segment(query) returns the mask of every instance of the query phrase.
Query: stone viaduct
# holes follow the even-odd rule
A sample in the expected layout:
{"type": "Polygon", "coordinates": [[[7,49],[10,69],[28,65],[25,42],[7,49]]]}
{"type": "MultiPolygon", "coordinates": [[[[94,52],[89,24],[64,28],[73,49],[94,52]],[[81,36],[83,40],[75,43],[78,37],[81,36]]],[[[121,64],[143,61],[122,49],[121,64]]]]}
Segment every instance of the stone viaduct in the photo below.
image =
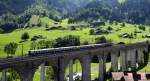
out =
{"type": "Polygon", "coordinates": [[[73,61],[74,59],[78,59],[80,61],[82,69],[82,81],[91,81],[91,58],[92,60],[93,56],[97,56],[99,61],[99,81],[105,81],[106,65],[106,60],[108,55],[112,56],[111,57],[111,71],[116,72],[118,71],[118,62],[119,60],[120,64],[121,71],[128,71],[128,68],[131,67],[135,69],[139,66],[143,64],[144,64],[144,52],[148,52],[149,41],[145,42],[141,42],[130,44],[120,44],[116,45],[102,44],[89,45],[79,46],[65,47],[59,48],[45,49],[37,50],[33,50],[29,51],[29,53],[30,55],[22,57],[5,59],[0,59],[0,70],[2,73],[2,81],[6,81],[6,69],[9,68],[10,68],[16,71],[19,75],[21,79],[21,81],[33,81],[33,77],[35,73],[35,72],[40,65],[41,69],[41,81],[45,81],[45,75],[44,77],[45,71],[45,66],[49,64],[51,65],[54,71],[54,81],[65,81],[65,70],[67,65],[69,64],[69,81],[73,81],[73,61]],[[120,61],[119,59],[120,57],[120,61]]]}

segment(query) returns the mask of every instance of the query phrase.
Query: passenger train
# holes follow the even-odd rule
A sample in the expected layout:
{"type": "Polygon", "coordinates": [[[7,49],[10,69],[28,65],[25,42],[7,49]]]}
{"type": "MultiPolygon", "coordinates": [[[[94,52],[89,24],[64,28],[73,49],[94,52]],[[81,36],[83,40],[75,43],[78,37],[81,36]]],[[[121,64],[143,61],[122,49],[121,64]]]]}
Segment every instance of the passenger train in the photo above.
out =
{"type": "Polygon", "coordinates": [[[107,47],[113,45],[109,43],[110,44],[106,43],[103,43],[105,44],[98,44],[88,45],[74,46],[65,47],[55,48],[39,49],[40,50],[30,50],[29,52],[29,56],[38,56],[36,55],[40,56],[38,55],[50,54],[54,54],[58,53],[69,52],[81,50],[87,50],[93,48],[107,47]]]}

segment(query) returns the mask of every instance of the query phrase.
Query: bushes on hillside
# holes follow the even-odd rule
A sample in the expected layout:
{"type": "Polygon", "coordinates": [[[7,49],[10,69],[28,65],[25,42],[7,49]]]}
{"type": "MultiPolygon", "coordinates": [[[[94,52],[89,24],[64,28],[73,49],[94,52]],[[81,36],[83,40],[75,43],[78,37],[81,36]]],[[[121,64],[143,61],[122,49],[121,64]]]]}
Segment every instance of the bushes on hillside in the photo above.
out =
{"type": "Polygon", "coordinates": [[[93,29],[89,30],[89,34],[92,35],[98,35],[105,34],[109,34],[110,32],[110,31],[99,28],[95,29],[93,29]]]}
{"type": "Polygon", "coordinates": [[[14,55],[18,46],[18,44],[13,42],[9,42],[11,43],[6,44],[4,48],[4,52],[7,53],[7,57],[11,56],[9,55],[14,55]]]}
{"type": "Polygon", "coordinates": [[[122,26],[120,27],[125,27],[126,24],[124,23],[119,24],[122,26]]]}
{"type": "Polygon", "coordinates": [[[140,28],[138,29],[145,31],[146,30],[145,26],[141,25],[137,27],[140,28]]]}
{"type": "Polygon", "coordinates": [[[101,37],[97,37],[95,40],[95,42],[96,44],[107,43],[107,39],[103,36],[101,37]]]}
{"type": "Polygon", "coordinates": [[[57,38],[54,42],[53,47],[61,47],[72,46],[76,46],[80,45],[80,40],[79,36],[69,35],[67,36],[66,36],[62,38],[61,37],[57,38]]]}
{"type": "Polygon", "coordinates": [[[88,41],[84,41],[83,44],[84,45],[88,45],[90,43],[88,41]]]}
{"type": "Polygon", "coordinates": [[[95,34],[95,30],[93,29],[92,28],[89,32],[90,35],[94,35],[95,34]]]}
{"type": "Polygon", "coordinates": [[[108,26],[107,30],[110,31],[114,30],[113,29],[111,26],[108,26]]]}
{"type": "Polygon", "coordinates": [[[41,49],[47,48],[51,48],[53,45],[53,41],[43,40],[41,40],[37,42],[33,41],[32,42],[30,48],[30,50],[41,49]]]}
{"type": "Polygon", "coordinates": [[[37,45],[37,48],[40,49],[47,48],[51,48],[53,45],[53,41],[40,40],[37,45]]]}
{"type": "Polygon", "coordinates": [[[16,23],[8,22],[10,23],[6,23],[2,25],[0,25],[0,28],[3,30],[2,33],[7,33],[12,31],[18,28],[18,24],[16,23]]]}
{"type": "Polygon", "coordinates": [[[52,48],[63,47],[72,46],[76,46],[80,45],[80,40],[79,36],[69,35],[66,36],[62,38],[60,37],[52,41],[42,40],[41,40],[37,42],[33,41],[31,44],[30,50],[31,48],[31,50],[34,49],[32,50],[36,49],[40,49],[49,48],[54,47],[52,48]]]}
{"type": "Polygon", "coordinates": [[[109,43],[111,45],[112,44],[112,40],[108,39],[110,40],[106,39],[106,37],[102,36],[100,37],[95,38],[95,42],[96,44],[109,43]]]}
{"type": "Polygon", "coordinates": [[[28,32],[26,32],[22,34],[21,39],[25,41],[29,39],[29,35],[28,32]]]}

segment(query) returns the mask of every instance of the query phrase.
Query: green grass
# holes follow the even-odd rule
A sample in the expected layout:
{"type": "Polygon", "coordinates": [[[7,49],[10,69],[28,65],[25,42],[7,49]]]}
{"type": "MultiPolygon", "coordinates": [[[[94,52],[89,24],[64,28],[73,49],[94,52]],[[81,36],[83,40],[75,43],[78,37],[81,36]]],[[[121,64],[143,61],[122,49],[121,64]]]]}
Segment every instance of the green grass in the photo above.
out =
{"type": "Polygon", "coordinates": [[[54,20],[50,19],[47,17],[42,17],[41,19],[40,17],[41,24],[42,22],[42,26],[48,25],[48,27],[57,26],[61,26],[67,28],[65,27],[74,26],[78,26],[80,24],[68,24],[68,19],[65,19],[60,22],[55,22],[54,20]],[[59,24],[54,24],[57,23],[59,24]]]}
{"type": "MultiPolygon", "coordinates": [[[[125,33],[133,33],[136,28],[138,31],[138,28],[133,25],[129,24],[126,24],[126,27],[121,28],[121,31],[114,31],[118,28],[120,28],[120,25],[111,25],[111,27],[113,27],[113,33],[106,35],[107,34],[103,35],[89,35],[89,32],[90,28],[85,28],[81,30],[72,31],[68,30],[59,30],[45,31],[45,28],[43,27],[38,27],[23,29],[18,29],[11,33],[0,34],[0,58],[6,57],[6,55],[3,51],[4,45],[10,42],[15,42],[19,43],[20,40],[21,42],[21,36],[24,32],[28,32],[30,36],[30,38],[33,36],[38,35],[42,35],[48,38],[45,40],[53,40],[59,37],[63,37],[67,35],[79,35],[82,43],[83,42],[88,39],[89,43],[93,43],[95,42],[95,38],[97,37],[104,36],[108,39],[110,39],[114,42],[112,43],[117,43],[122,41],[123,42],[127,43],[131,43],[143,41],[150,40],[147,38],[142,38],[142,34],[143,35],[149,34],[149,27],[145,27],[147,28],[146,31],[141,32],[143,33],[137,34],[137,38],[136,39],[120,38],[119,35],[125,33]]],[[[29,40],[27,41],[22,43],[24,46],[24,53],[27,54],[27,53],[30,48],[31,41],[29,40]]],[[[21,55],[22,51],[22,47],[20,44],[19,47],[17,51],[15,56],[17,56],[21,55]]],[[[106,29],[109,25],[110,26],[109,24],[105,24],[107,25],[102,28],[106,29]]]]}
{"type": "MultiPolygon", "coordinates": [[[[28,32],[30,35],[30,37],[37,35],[44,35],[42,36],[47,37],[47,40],[53,40],[59,37],[61,37],[72,34],[73,35],[80,35],[81,37],[81,41],[88,40],[86,39],[91,39],[94,37],[90,36],[89,36],[86,34],[84,33],[88,33],[88,29],[86,29],[82,31],[75,31],[63,30],[62,32],[62,30],[46,31],[45,32],[44,28],[32,28],[32,29],[16,30],[15,32],[4,34],[0,34],[0,46],[1,44],[0,52],[0,56],[1,58],[6,56],[7,55],[3,53],[3,51],[4,45],[10,42],[15,42],[19,43],[20,40],[21,42],[21,36],[24,32],[28,32]]],[[[24,52],[27,53],[27,52],[30,48],[31,41],[29,40],[30,41],[23,42],[24,46],[24,52]]],[[[16,55],[17,56],[21,54],[21,50],[19,49],[18,48],[16,55]]],[[[92,40],[89,41],[92,42],[92,40]]],[[[21,46],[20,47],[21,49],[21,46]]]]}
{"type": "Polygon", "coordinates": [[[148,66],[146,66],[142,69],[138,71],[140,72],[144,72],[142,73],[149,72],[150,72],[150,61],[147,65],[148,66]]]}
{"type": "Polygon", "coordinates": [[[34,81],[40,81],[40,70],[38,69],[35,73],[33,80],[34,81]]]}
{"type": "MultiPolygon", "coordinates": [[[[30,39],[33,36],[38,35],[42,35],[48,38],[45,40],[53,40],[59,37],[63,37],[67,35],[79,35],[82,43],[86,40],[88,40],[88,42],[92,44],[93,43],[95,42],[95,38],[97,37],[104,36],[108,39],[110,39],[114,42],[113,43],[123,42],[128,43],[133,43],[143,41],[150,40],[147,38],[142,38],[142,35],[145,35],[150,33],[149,28],[150,27],[146,26],[146,31],[141,32],[143,33],[137,34],[137,39],[120,38],[119,36],[120,34],[129,33],[134,33],[135,29],[138,30],[139,30],[138,28],[131,24],[126,24],[126,26],[124,27],[119,26],[121,25],[113,25],[115,24],[110,25],[109,23],[106,23],[106,26],[101,27],[104,29],[105,29],[109,26],[111,26],[113,29],[112,33],[107,35],[89,35],[89,32],[90,28],[84,28],[81,30],[72,31],[68,30],[59,30],[45,31],[45,25],[46,23],[49,27],[53,26],[57,26],[68,27],[74,25],[79,26],[79,24],[68,24],[67,22],[68,20],[66,19],[61,22],[58,25],[54,24],[54,21],[46,17],[42,17],[44,18],[40,18],[41,24],[42,22],[42,27],[38,27],[23,29],[18,29],[13,32],[10,33],[0,34],[0,58],[5,58],[6,56],[6,55],[3,51],[4,45],[10,42],[14,42],[19,43],[20,40],[21,42],[21,36],[24,32],[28,32],[30,36],[30,39]],[[122,31],[116,31],[119,27],[121,30],[122,31]]],[[[92,79],[96,79],[94,78],[98,77],[98,64],[94,63],[91,64],[92,70],[91,68],[92,76],[91,74],[92,79]]],[[[30,47],[31,41],[29,40],[27,41],[22,43],[24,46],[24,50],[23,48],[24,54],[27,54],[30,49],[30,47]]],[[[19,45],[15,56],[20,56],[22,53],[22,47],[23,46],[19,45]]],[[[40,79],[40,73],[38,69],[34,77],[34,81],[39,81],[40,79]]],[[[146,72],[150,72],[150,65],[149,63],[146,67],[139,71],[141,72],[145,72],[146,69],[146,72]]],[[[81,67],[79,62],[77,63],[78,67],[78,73],[81,73],[82,71],[81,67]]],[[[76,64],[74,64],[73,67],[73,71],[76,72],[76,64]]],[[[110,63],[107,63],[107,72],[110,67],[110,63]]],[[[66,75],[68,75],[68,66],[66,70],[66,75]]],[[[39,20],[39,19],[33,17],[33,21],[35,20],[39,20]]],[[[35,23],[39,21],[37,21],[35,22],[32,23],[35,23]]],[[[1,73],[0,75],[1,77],[1,73]]]]}
{"type": "Polygon", "coordinates": [[[40,20],[42,24],[42,26],[48,25],[49,26],[53,26],[55,22],[56,21],[52,21],[54,20],[47,18],[49,17],[42,17],[44,18],[40,18],[40,20]]]}
{"type": "Polygon", "coordinates": [[[29,24],[32,25],[32,24],[37,25],[39,22],[40,17],[35,15],[33,15],[29,21],[29,24]]]}

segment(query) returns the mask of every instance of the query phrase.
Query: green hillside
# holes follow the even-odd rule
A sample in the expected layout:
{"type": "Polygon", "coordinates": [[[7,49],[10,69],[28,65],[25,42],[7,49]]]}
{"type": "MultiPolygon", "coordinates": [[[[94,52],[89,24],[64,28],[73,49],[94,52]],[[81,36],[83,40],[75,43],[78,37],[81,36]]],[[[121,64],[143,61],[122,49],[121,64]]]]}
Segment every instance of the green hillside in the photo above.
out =
{"type": "MultiPolygon", "coordinates": [[[[28,55],[28,51],[32,49],[42,49],[47,48],[67,46],[80,45],[94,44],[111,43],[113,44],[132,43],[140,42],[150,40],[150,0],[0,0],[0,59],[4,58],[8,58],[19,57],[23,55],[28,55]],[[11,43],[15,44],[14,46],[18,44],[18,46],[15,53],[10,56],[5,52],[11,48],[4,50],[7,45],[11,43]]],[[[91,75],[92,81],[98,77],[98,73],[99,67],[98,63],[91,63],[91,75]]],[[[73,64],[73,70],[74,74],[82,72],[81,66],[78,60],[73,64]]],[[[48,67],[46,67],[46,81],[51,81],[50,77],[52,70],[48,67]]],[[[150,62],[143,68],[136,71],[140,72],[150,72],[150,62]]],[[[34,76],[34,81],[40,81],[40,67],[38,68],[34,76]]],[[[106,64],[107,73],[110,69],[112,63],[108,62],[106,64]]],[[[69,69],[67,66],[66,71],[66,78],[68,78],[69,69]]],[[[10,72],[7,72],[7,78],[11,78],[11,69],[10,72]]],[[[0,71],[0,81],[2,74],[0,71]]],[[[17,79],[16,81],[21,81],[17,79]]],[[[119,65],[120,67],[120,62],[119,65]]]]}
{"type": "MultiPolygon", "coordinates": [[[[65,20],[60,23],[56,25],[54,23],[52,20],[45,18],[41,18],[41,22],[44,22],[49,25],[49,27],[57,26],[61,26],[65,28],[67,28],[64,30],[54,30],[46,31],[46,30],[45,26],[39,27],[35,27],[33,28],[31,27],[23,29],[18,29],[11,33],[1,34],[0,35],[0,41],[1,48],[0,52],[1,52],[0,56],[1,58],[6,56],[5,52],[4,54],[3,51],[4,45],[10,42],[15,42],[19,44],[21,40],[21,36],[24,32],[28,32],[30,36],[30,38],[29,40],[22,43],[20,43],[24,45],[24,53],[28,54],[26,53],[28,52],[30,48],[30,44],[32,43],[31,38],[34,36],[42,35],[42,36],[47,38],[43,40],[53,40],[59,37],[63,37],[67,35],[75,35],[80,36],[81,42],[82,43],[87,40],[88,40],[89,43],[95,43],[95,38],[99,37],[104,36],[109,40],[110,40],[114,43],[124,42],[127,43],[131,43],[143,41],[150,40],[147,38],[142,38],[142,36],[144,36],[150,33],[149,27],[148,26],[144,27],[147,29],[144,31],[141,32],[143,33],[138,33],[136,38],[132,39],[126,38],[121,38],[118,36],[125,33],[129,33],[130,34],[135,32],[135,30],[138,31],[142,31],[140,30],[139,29],[137,24],[136,28],[135,25],[129,24],[127,24],[127,22],[125,27],[121,27],[120,25],[121,23],[117,24],[119,25],[115,25],[113,24],[111,25],[108,23],[105,24],[107,25],[98,27],[99,28],[103,28],[101,29],[105,30],[110,26],[113,28],[112,33],[108,34],[96,35],[90,35],[89,32],[91,28],[90,27],[86,27],[82,28],[79,24],[67,24],[65,20]],[[67,29],[69,26],[76,26],[80,28],[77,30],[72,31],[67,29]],[[120,31],[116,31],[119,29],[120,29],[120,31]]],[[[16,56],[21,55],[22,51],[21,50],[17,50],[16,56]]]]}

